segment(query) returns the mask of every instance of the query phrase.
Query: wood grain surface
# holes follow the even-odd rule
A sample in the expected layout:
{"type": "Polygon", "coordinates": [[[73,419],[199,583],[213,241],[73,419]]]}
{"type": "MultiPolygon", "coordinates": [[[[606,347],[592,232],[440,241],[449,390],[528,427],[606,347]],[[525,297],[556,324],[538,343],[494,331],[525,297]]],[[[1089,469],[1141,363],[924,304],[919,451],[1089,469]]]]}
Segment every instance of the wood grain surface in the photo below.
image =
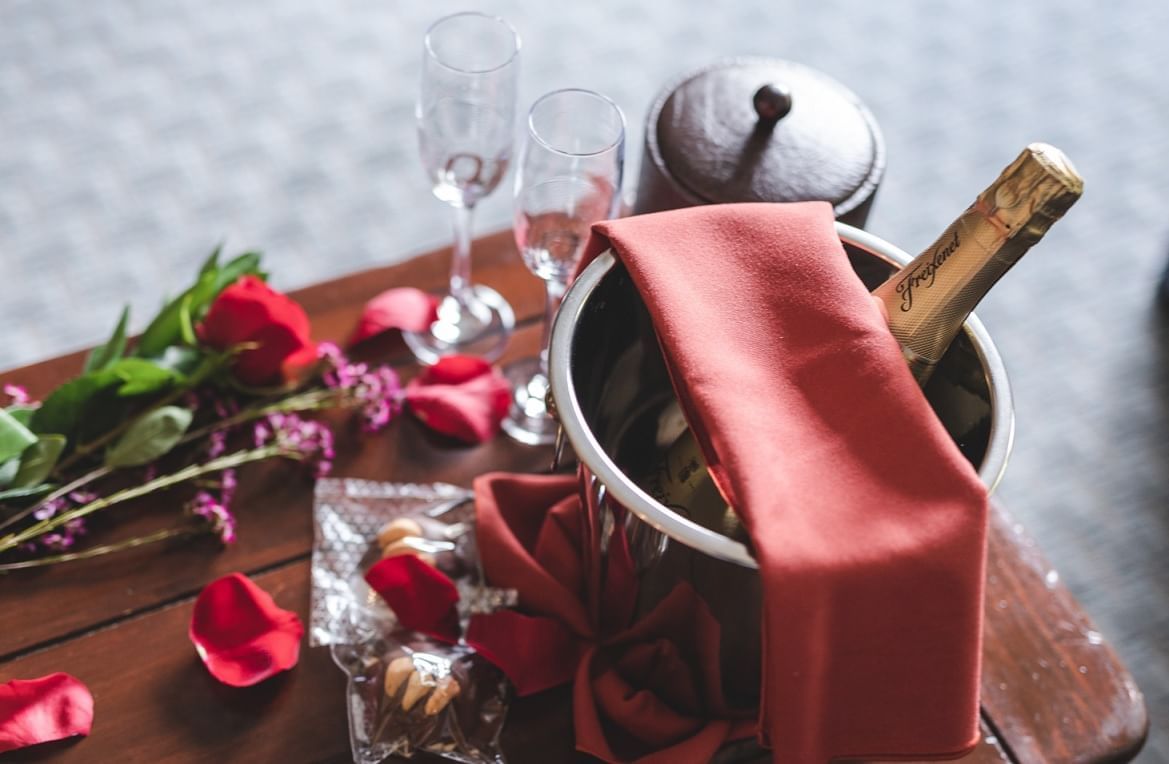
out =
{"type": "MultiPolygon", "coordinates": [[[[307,618],[309,594],[308,558],[312,540],[310,483],[291,476],[288,464],[249,467],[240,476],[238,544],[221,552],[212,541],[145,550],[54,568],[16,573],[0,578],[0,682],[66,670],[88,684],[96,700],[96,721],[91,737],[5,754],[9,761],[223,762],[345,761],[349,758],[343,675],[323,649],[303,647],[298,667],[252,689],[230,689],[217,684],[200,664],[186,636],[194,596],[207,582],[230,571],[243,571],[274,596],[277,603],[307,618]]],[[[1135,756],[1147,730],[1142,696],[1110,647],[1059,581],[1023,530],[997,508],[991,525],[983,677],[984,738],[967,762],[1119,762],[1135,756]]],[[[366,437],[340,425],[336,475],[414,482],[444,481],[464,485],[487,470],[543,471],[550,451],[521,446],[502,436],[479,447],[465,447],[431,433],[406,416],[378,436],[366,437]]],[[[445,280],[449,253],[441,250],[400,265],[338,279],[294,294],[310,313],[317,339],[344,339],[366,299],[391,286],[439,287],[445,280]]],[[[530,355],[537,347],[543,287],[521,265],[507,233],[482,238],[476,245],[475,278],[498,289],[514,306],[520,326],[504,360],[530,355]]],[[[511,762],[586,761],[572,751],[569,705],[562,690],[514,703],[503,741],[511,762]]],[[[74,354],[6,373],[2,381],[24,384],[38,396],[80,369],[82,355],[74,354]]],[[[127,508],[115,527],[95,530],[99,540],[153,528],[170,509],[158,498],[127,508]]],[[[370,342],[365,355],[399,362],[404,376],[413,372],[398,340],[370,342]]]]}

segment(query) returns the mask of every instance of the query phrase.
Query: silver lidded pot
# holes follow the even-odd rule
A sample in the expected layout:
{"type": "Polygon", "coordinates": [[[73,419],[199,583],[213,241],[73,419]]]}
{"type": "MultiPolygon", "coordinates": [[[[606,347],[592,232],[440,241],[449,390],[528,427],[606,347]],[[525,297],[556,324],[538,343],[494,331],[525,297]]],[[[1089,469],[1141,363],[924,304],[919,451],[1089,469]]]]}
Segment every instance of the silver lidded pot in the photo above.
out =
{"type": "MultiPolygon", "coordinates": [[[[730,704],[747,710],[759,705],[761,591],[757,564],[743,543],[703,527],[657,502],[637,482],[653,473],[665,453],[656,443],[658,418],[675,398],[648,312],[623,266],[608,252],[589,265],[569,288],[553,326],[550,347],[551,391],[564,435],[572,446],[586,475],[588,509],[597,514],[602,559],[614,532],[625,534],[635,563],[638,586],[637,614],[648,613],[682,581],[690,585],[704,600],[722,627],[721,662],[724,691],[730,704]]],[[[972,314],[923,391],[936,414],[987,487],[993,491],[1004,471],[1013,436],[1013,406],[1005,369],[990,336],[972,314]]],[[[870,291],[911,258],[904,251],[875,236],[838,222],[836,228],[854,269],[870,291]]]]}
{"type": "Polygon", "coordinates": [[[801,64],[771,58],[729,58],[685,74],[666,85],[653,102],[646,122],[644,151],[634,213],[638,214],[709,203],[825,201],[832,203],[838,220],[863,228],[885,168],[885,144],[874,116],[854,93],[829,76],[801,64]]]}

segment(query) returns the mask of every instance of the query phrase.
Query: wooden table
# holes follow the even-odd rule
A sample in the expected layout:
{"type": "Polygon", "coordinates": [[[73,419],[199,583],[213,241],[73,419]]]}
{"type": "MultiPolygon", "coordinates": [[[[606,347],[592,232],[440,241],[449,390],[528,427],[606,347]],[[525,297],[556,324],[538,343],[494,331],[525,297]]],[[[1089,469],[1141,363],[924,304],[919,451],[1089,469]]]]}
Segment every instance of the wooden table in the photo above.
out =
{"type": "MultiPolygon", "coordinates": [[[[66,671],[84,680],[95,696],[95,721],[91,737],[5,754],[5,761],[119,762],[198,761],[292,762],[349,760],[343,677],[324,649],[303,649],[298,667],[258,686],[240,690],[221,686],[205,671],[186,637],[193,599],[206,583],[228,572],[243,571],[308,623],[311,485],[288,477],[287,465],[258,465],[245,470],[237,503],[239,542],[223,552],[210,539],[165,549],[153,548],[0,578],[0,681],[66,671]]],[[[984,739],[966,761],[1069,762],[1124,761],[1137,754],[1148,728],[1143,698],[1124,667],[1023,530],[1000,507],[994,513],[990,532],[982,697],[984,739]]],[[[464,485],[487,470],[541,471],[549,464],[549,450],[521,446],[502,436],[478,448],[463,447],[433,435],[405,416],[375,438],[342,437],[334,474],[406,482],[444,481],[464,485]]],[[[391,286],[440,287],[446,279],[448,252],[443,250],[403,263],[314,286],[294,294],[310,313],[318,339],[342,339],[353,326],[364,301],[391,286]]],[[[504,361],[534,353],[543,301],[541,284],[524,270],[507,233],[480,239],[475,248],[475,278],[498,289],[514,306],[519,326],[504,361]]],[[[512,762],[584,761],[571,753],[571,729],[563,691],[514,704],[504,744],[512,762]]],[[[80,369],[83,354],[73,354],[10,372],[2,380],[22,384],[38,397],[80,369]]],[[[159,511],[127,507],[116,533],[143,532],[158,522],[159,511]]],[[[369,352],[396,360],[404,377],[413,371],[399,341],[379,341],[369,352]]]]}

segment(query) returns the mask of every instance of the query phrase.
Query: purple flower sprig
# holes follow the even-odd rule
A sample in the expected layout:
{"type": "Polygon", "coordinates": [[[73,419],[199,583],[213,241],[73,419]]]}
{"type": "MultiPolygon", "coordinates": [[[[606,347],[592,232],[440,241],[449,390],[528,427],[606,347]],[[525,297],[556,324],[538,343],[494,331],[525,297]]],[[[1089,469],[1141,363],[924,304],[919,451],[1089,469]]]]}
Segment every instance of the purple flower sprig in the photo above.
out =
{"type": "MultiPolygon", "coordinates": [[[[333,457],[332,435],[324,425],[288,415],[272,431],[272,437],[265,443],[218,457],[203,463],[189,465],[174,472],[157,476],[147,481],[54,513],[21,530],[0,537],[0,554],[16,549],[23,549],[25,544],[50,534],[60,534],[71,523],[114,505],[209,475],[219,474],[252,462],[279,457],[308,464],[315,474],[321,474],[333,457]]],[[[210,529],[222,538],[234,535],[234,522],[228,527],[230,513],[222,502],[222,494],[217,503],[225,511],[219,512],[209,506],[197,516],[210,522],[210,529]]],[[[0,571],[61,561],[63,556],[0,565],[0,571]]],[[[183,533],[191,533],[188,527],[151,535],[153,541],[183,533]]],[[[108,550],[147,543],[141,539],[132,539],[122,544],[114,545],[108,550]]],[[[234,489],[234,479],[229,477],[230,484],[234,489]]]]}
{"type": "Polygon", "coordinates": [[[335,457],[334,438],[331,430],[320,422],[303,419],[294,413],[274,413],[254,425],[253,436],[255,448],[260,448],[273,445],[281,450],[281,455],[300,461],[314,478],[324,477],[330,471],[335,457]]]}
{"type": "Polygon", "coordinates": [[[368,364],[350,362],[335,344],[323,341],[318,348],[323,386],[313,387],[277,400],[240,408],[231,400],[211,399],[217,418],[206,426],[188,433],[180,442],[185,443],[208,438],[208,457],[215,458],[225,451],[230,432],[241,425],[251,422],[265,422],[272,416],[301,414],[337,408],[356,409],[361,413],[362,429],[369,434],[381,431],[402,411],[404,395],[397,373],[389,365],[371,368],[368,364]]]}
{"type": "MultiPolygon", "coordinates": [[[[381,432],[403,409],[403,388],[393,368],[350,361],[334,343],[319,344],[319,384],[278,399],[270,399],[241,407],[237,399],[207,387],[184,391],[187,409],[214,412],[212,421],[183,435],[178,444],[199,443],[198,462],[164,475],[159,461],[146,464],[138,484],[100,497],[80,489],[111,474],[115,468],[105,465],[77,478],[0,524],[0,557],[16,549],[34,556],[30,559],[0,564],[0,571],[86,558],[176,537],[211,532],[226,546],[236,539],[236,518],[232,508],[236,467],[276,456],[300,462],[314,478],[329,473],[336,455],[333,434],[325,424],[300,416],[305,413],[336,408],[356,410],[365,433],[381,432]],[[189,521],[180,526],[111,544],[77,551],[76,547],[85,533],[88,516],[117,504],[190,481],[196,481],[197,491],[183,506],[189,521]],[[234,436],[251,423],[251,444],[233,451],[234,436]],[[29,519],[33,522],[18,530],[4,531],[29,519]]],[[[6,385],[2,390],[16,405],[30,402],[23,389],[6,385]]]]}
{"type": "Polygon", "coordinates": [[[335,344],[324,342],[319,345],[318,352],[326,367],[322,377],[326,387],[340,395],[340,405],[361,409],[365,432],[374,433],[384,429],[403,408],[403,390],[397,374],[391,367],[381,366],[371,369],[368,364],[349,361],[335,344]]]}
{"type": "Polygon", "coordinates": [[[233,544],[236,539],[236,519],[230,508],[237,484],[234,469],[229,469],[221,473],[217,492],[202,488],[185,507],[187,514],[203,523],[225,546],[233,544]]]}
{"type": "MultiPolygon", "coordinates": [[[[86,533],[85,521],[79,518],[66,523],[55,532],[45,534],[25,544],[24,550],[31,553],[43,551],[61,552],[66,551],[73,547],[76,540],[86,533]]],[[[37,521],[47,520],[72,507],[83,505],[97,499],[96,494],[79,490],[55,498],[45,503],[32,514],[37,521]]]]}
{"type": "Polygon", "coordinates": [[[12,384],[4,384],[0,390],[5,395],[9,397],[11,405],[23,406],[32,404],[31,398],[27,391],[23,386],[12,384]]]}

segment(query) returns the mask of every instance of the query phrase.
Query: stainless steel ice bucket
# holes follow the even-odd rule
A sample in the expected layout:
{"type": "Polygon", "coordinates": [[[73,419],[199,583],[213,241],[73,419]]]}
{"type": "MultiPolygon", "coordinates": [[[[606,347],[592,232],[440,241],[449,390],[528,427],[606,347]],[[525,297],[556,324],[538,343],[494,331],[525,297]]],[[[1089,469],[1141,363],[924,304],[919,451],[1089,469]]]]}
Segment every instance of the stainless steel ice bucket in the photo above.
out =
{"type": "MultiPolygon", "coordinates": [[[[728,701],[741,708],[757,707],[761,657],[759,641],[760,585],[756,564],[744,544],[694,523],[657,502],[637,482],[653,473],[663,454],[655,443],[658,415],[675,399],[649,316],[624,267],[607,253],[588,266],[569,289],[553,326],[550,349],[551,391],[563,431],[585,470],[591,495],[586,497],[602,531],[599,541],[603,558],[614,533],[624,533],[634,559],[638,582],[638,614],[648,612],[683,580],[702,596],[722,627],[721,656],[723,685],[728,701]]],[[[1003,473],[1012,441],[1013,412],[1007,375],[993,343],[980,322],[972,315],[924,391],[938,416],[988,488],[993,489],[1003,473]]],[[[871,290],[911,257],[904,251],[864,231],[837,222],[837,231],[856,273],[871,290]]]]}

